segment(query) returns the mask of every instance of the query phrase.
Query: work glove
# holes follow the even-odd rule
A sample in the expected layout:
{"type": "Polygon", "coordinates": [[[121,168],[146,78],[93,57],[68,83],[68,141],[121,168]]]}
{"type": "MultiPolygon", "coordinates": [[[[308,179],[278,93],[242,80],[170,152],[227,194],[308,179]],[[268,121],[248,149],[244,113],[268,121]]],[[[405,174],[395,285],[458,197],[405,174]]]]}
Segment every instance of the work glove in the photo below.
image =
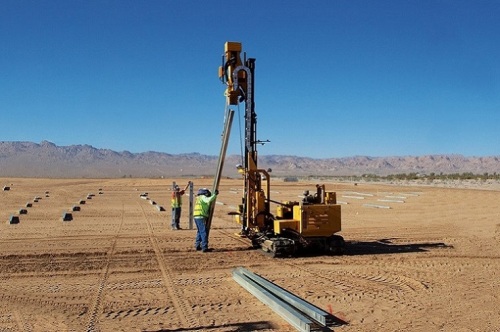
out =
{"type": "Polygon", "coordinates": [[[218,195],[219,193],[219,191],[217,189],[214,191],[215,195],[218,195]]]}

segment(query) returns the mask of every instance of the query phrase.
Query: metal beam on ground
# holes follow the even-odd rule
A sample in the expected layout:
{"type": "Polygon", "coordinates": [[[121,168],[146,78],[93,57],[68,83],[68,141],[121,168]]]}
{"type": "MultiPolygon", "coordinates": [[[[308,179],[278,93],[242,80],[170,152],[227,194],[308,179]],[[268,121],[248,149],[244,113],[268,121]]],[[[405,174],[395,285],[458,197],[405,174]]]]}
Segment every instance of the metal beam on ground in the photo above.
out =
{"type": "Polygon", "coordinates": [[[408,197],[404,196],[399,196],[389,195],[384,197],[387,197],[385,198],[396,199],[405,199],[408,197]]]}
{"type": "Polygon", "coordinates": [[[350,192],[345,192],[346,194],[350,194],[362,196],[367,196],[371,197],[375,195],[368,193],[363,193],[359,192],[349,191],[350,192]]]}
{"type": "Polygon", "coordinates": [[[403,203],[406,201],[402,200],[386,199],[378,199],[378,201],[383,202],[388,202],[399,203],[403,203]]]}
{"type": "Polygon", "coordinates": [[[389,206],[384,205],[370,204],[363,204],[363,206],[367,207],[376,208],[391,209],[391,207],[389,206]]]}
{"type": "Polygon", "coordinates": [[[241,272],[263,287],[268,290],[283,301],[287,303],[313,319],[321,325],[326,327],[327,323],[327,320],[330,315],[329,313],[317,307],[297,296],[285,290],[264,278],[248,270],[241,268],[239,268],[241,272]]]}
{"type": "Polygon", "coordinates": [[[343,198],[347,198],[358,199],[362,200],[366,198],[365,197],[359,196],[358,196],[342,195],[343,198]]]}
{"type": "Polygon", "coordinates": [[[233,272],[233,279],[262,302],[267,305],[299,331],[303,331],[307,332],[311,331],[312,320],[299,312],[291,306],[277,298],[277,297],[267,290],[263,288],[257,283],[251,279],[239,269],[235,269],[233,272]]]}

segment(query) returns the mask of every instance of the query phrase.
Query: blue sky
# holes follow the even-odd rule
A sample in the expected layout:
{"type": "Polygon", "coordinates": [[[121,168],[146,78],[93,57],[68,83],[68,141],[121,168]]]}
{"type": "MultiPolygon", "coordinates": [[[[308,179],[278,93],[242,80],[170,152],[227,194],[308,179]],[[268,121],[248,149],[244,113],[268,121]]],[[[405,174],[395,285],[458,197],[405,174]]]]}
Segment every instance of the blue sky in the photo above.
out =
{"type": "MultiPolygon", "coordinates": [[[[259,153],[304,156],[323,158],[363,155],[378,156],[441,154],[462,154],[468,156],[500,155],[500,0],[427,0],[359,1],[353,0],[285,1],[245,1],[237,2],[196,0],[162,1],[51,0],[46,1],[1,0],[0,5],[0,120],[2,141],[51,141],[58,145],[88,144],[117,151],[219,154],[225,106],[224,87],[217,78],[225,41],[241,41],[248,57],[256,58],[255,95],[259,139],[272,141],[259,149],[259,153]]],[[[228,154],[240,154],[240,125],[244,108],[242,104],[233,125],[228,154]]]]}

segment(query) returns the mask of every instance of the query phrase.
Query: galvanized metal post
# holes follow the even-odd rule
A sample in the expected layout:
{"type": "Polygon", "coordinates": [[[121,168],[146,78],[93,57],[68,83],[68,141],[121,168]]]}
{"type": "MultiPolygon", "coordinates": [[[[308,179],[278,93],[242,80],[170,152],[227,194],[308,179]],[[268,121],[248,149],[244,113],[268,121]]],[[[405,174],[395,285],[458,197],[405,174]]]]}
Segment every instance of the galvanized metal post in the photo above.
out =
{"type": "Polygon", "coordinates": [[[188,221],[189,229],[193,229],[193,218],[194,206],[193,202],[194,198],[194,194],[193,189],[194,185],[192,181],[191,180],[189,187],[189,212],[188,221]]]}
{"type": "MultiPolygon", "coordinates": [[[[219,156],[218,165],[212,189],[212,192],[214,192],[218,189],[223,169],[228,143],[230,135],[231,127],[234,115],[234,110],[228,109],[225,120],[224,130],[222,136],[222,143],[220,152],[219,156]]],[[[215,200],[210,208],[210,213],[207,222],[206,228],[207,232],[207,237],[210,231],[213,215],[215,204],[215,200]]]]}
{"type": "Polygon", "coordinates": [[[172,188],[171,190],[172,192],[170,196],[170,203],[171,219],[171,226],[174,227],[174,215],[172,206],[171,201],[172,198],[174,193],[175,193],[176,182],[174,180],[172,183],[172,188]]]}

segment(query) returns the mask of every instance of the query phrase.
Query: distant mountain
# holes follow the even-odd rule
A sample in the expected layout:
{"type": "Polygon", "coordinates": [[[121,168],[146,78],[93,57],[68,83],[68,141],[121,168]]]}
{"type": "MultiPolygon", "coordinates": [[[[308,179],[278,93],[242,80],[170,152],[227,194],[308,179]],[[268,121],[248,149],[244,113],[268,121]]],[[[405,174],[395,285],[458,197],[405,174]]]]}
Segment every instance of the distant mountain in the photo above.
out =
{"type": "MultiPolygon", "coordinates": [[[[0,177],[90,178],[137,177],[170,177],[214,175],[216,168],[218,156],[210,156],[197,153],[173,154],[154,152],[132,153],[127,151],[119,152],[107,149],[98,149],[88,145],[58,146],[45,140],[39,144],[31,142],[12,142],[0,141],[0,177]]],[[[342,158],[333,158],[319,159],[304,157],[276,155],[259,156],[259,167],[266,169],[271,168],[274,176],[337,175],[351,175],[372,174],[383,175],[401,173],[457,173],[470,172],[478,174],[489,173],[500,173],[500,156],[480,157],[467,157],[460,155],[437,155],[380,157],[357,156],[342,158]]],[[[242,163],[240,156],[233,155],[226,157],[223,176],[237,177],[235,165],[242,163]]]]}

